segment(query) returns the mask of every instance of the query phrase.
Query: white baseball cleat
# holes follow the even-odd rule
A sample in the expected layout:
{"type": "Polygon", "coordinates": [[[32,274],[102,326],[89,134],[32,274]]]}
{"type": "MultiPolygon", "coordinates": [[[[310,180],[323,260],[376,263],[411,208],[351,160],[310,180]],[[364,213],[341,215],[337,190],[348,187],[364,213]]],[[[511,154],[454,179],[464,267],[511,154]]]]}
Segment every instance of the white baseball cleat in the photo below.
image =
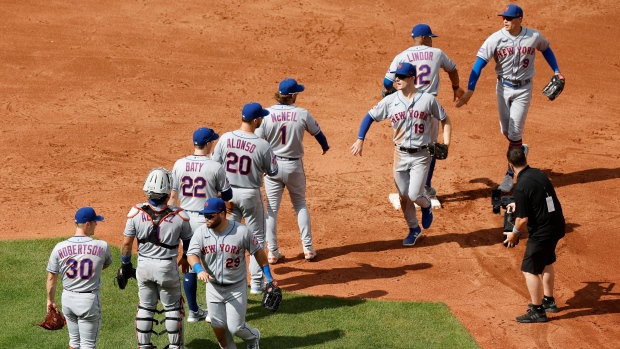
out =
{"type": "Polygon", "coordinates": [[[191,323],[197,322],[205,319],[206,317],[207,319],[208,314],[207,310],[205,310],[199,309],[199,310],[195,312],[190,310],[189,313],[189,315],[187,321],[191,323]]]}
{"type": "Polygon", "coordinates": [[[251,286],[250,290],[250,294],[255,295],[257,295],[262,294],[265,288],[265,284],[263,283],[262,282],[261,286],[257,287],[255,286],[251,286]]]}
{"type": "Polygon", "coordinates": [[[513,176],[511,176],[508,174],[507,173],[502,183],[499,185],[498,189],[505,193],[509,193],[512,189],[514,184],[514,181],[513,176]]]}
{"type": "Polygon", "coordinates": [[[317,254],[315,250],[314,250],[312,246],[308,247],[304,247],[304,256],[307,261],[309,261],[315,258],[317,254]]]}
{"type": "Polygon", "coordinates": [[[284,254],[281,253],[278,248],[278,250],[268,252],[268,263],[271,264],[276,264],[280,259],[284,259],[284,254]]]}
{"type": "Polygon", "coordinates": [[[257,329],[255,329],[257,333],[257,338],[250,344],[248,344],[247,349],[259,349],[260,331],[257,329]]]}

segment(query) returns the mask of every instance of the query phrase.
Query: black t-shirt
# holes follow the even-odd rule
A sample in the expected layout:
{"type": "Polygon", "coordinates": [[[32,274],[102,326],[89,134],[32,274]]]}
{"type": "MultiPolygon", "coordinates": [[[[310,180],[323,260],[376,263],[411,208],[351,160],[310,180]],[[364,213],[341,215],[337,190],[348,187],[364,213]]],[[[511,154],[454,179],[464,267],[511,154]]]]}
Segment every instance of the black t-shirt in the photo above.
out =
{"type": "Polygon", "coordinates": [[[528,222],[529,238],[533,240],[542,241],[549,239],[558,239],[564,236],[565,232],[565,220],[563,214],[561,205],[558,199],[553,186],[548,178],[542,171],[526,166],[518,175],[516,184],[514,190],[514,196],[516,208],[515,213],[515,217],[522,218],[528,217],[528,222]],[[550,213],[547,201],[547,197],[551,197],[555,210],[550,213]]]}

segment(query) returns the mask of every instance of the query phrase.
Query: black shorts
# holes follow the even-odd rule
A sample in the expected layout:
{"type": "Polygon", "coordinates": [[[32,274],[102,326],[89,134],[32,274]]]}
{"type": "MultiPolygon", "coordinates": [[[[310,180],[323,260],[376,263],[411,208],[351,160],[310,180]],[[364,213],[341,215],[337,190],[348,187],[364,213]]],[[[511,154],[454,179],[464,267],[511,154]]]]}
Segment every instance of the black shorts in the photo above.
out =
{"type": "Polygon", "coordinates": [[[554,239],[541,242],[528,239],[526,248],[521,267],[521,271],[538,275],[543,273],[544,268],[548,265],[553,264],[556,260],[555,250],[559,239],[554,239]]]}

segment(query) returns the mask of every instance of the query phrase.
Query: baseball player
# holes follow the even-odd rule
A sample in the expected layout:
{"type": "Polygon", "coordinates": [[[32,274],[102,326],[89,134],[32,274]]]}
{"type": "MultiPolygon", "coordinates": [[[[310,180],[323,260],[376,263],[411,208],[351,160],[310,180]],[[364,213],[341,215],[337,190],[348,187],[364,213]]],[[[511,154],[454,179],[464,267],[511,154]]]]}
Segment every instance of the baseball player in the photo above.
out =
{"type": "MultiPolygon", "coordinates": [[[[220,137],[215,131],[207,127],[197,128],[193,135],[194,154],[181,158],[175,162],[172,172],[172,189],[168,205],[176,205],[180,200],[180,206],[190,216],[190,225],[193,232],[206,223],[204,217],[198,213],[203,207],[207,198],[216,197],[221,193],[222,200],[228,201],[232,196],[232,190],[228,182],[223,166],[209,158],[214,142],[220,137]]],[[[196,322],[207,318],[208,312],[199,308],[196,300],[197,282],[196,274],[189,267],[188,263],[182,263],[182,270],[184,274],[184,288],[189,310],[188,322],[196,322]]]]}
{"type": "Polygon", "coordinates": [[[409,234],[403,241],[404,246],[413,246],[422,233],[416,215],[415,203],[421,207],[422,215],[422,228],[429,229],[433,221],[433,216],[431,203],[424,191],[424,183],[430,163],[430,155],[427,148],[431,138],[430,130],[431,118],[436,118],[441,121],[443,129],[443,142],[449,146],[451,137],[451,124],[448,116],[443,108],[432,94],[420,91],[415,87],[416,75],[416,69],[411,63],[402,62],[394,71],[396,92],[385,97],[369,111],[362,121],[357,139],[350,149],[353,155],[362,155],[364,139],[372,123],[390,119],[394,131],[393,140],[395,144],[393,169],[395,183],[398,189],[401,206],[409,228],[409,234]]]}
{"type": "Polygon", "coordinates": [[[247,281],[247,272],[245,256],[246,251],[256,259],[264,272],[267,282],[273,281],[266,254],[256,236],[245,226],[235,221],[226,219],[226,206],[223,200],[216,198],[209,198],[200,213],[204,215],[207,223],[199,228],[193,236],[187,253],[189,262],[193,270],[198,274],[198,278],[206,283],[206,297],[211,318],[211,326],[221,348],[236,349],[232,334],[244,340],[248,349],[259,349],[260,331],[245,322],[248,298],[247,281]]]}
{"type": "MultiPolygon", "coordinates": [[[[258,103],[254,102],[245,105],[242,110],[242,123],[240,129],[223,134],[216,146],[212,156],[214,160],[224,165],[228,179],[233,189],[233,196],[230,201],[234,206],[231,211],[231,218],[240,223],[242,216],[246,225],[257,238],[260,244],[264,247],[265,231],[265,211],[260,190],[263,175],[275,176],[278,172],[278,164],[269,143],[255,134],[255,130],[260,126],[264,117],[269,115],[269,111],[265,109],[258,103]]],[[[251,294],[260,294],[263,290],[263,274],[255,258],[250,258],[251,284],[251,294]]]]}
{"type": "Polygon", "coordinates": [[[158,323],[154,316],[160,299],[165,313],[165,327],[168,333],[169,349],[184,348],[183,327],[184,309],[177,261],[179,240],[182,240],[184,253],[182,259],[187,264],[185,253],[192,236],[189,215],[181,208],[167,205],[172,183],[171,173],[164,168],[157,168],[150,171],[143,188],[149,202],[138,204],[129,211],[121,250],[121,262],[131,268],[131,256],[134,239],[138,240],[138,261],[136,273],[139,296],[139,304],[136,316],[136,336],[139,349],[150,349],[154,347],[150,340],[153,332],[153,322],[158,323]]]}
{"type": "MultiPolygon", "coordinates": [[[[526,155],[528,148],[522,143],[523,131],[532,95],[532,80],[535,74],[534,63],[536,55],[536,50],[541,51],[543,56],[558,78],[563,79],[554,54],[550,47],[550,43],[539,31],[522,26],[523,10],[515,4],[506,5],[502,14],[504,27],[487,38],[478,52],[476,61],[472,69],[468,84],[468,89],[456,103],[456,107],[460,107],[468,103],[474,92],[477,82],[482,70],[492,58],[495,62],[495,69],[497,76],[496,90],[501,132],[508,138],[509,148],[525,147],[526,155]]],[[[508,166],[504,179],[498,188],[504,192],[511,192],[514,182],[514,171],[508,166]]]]}
{"type": "Polygon", "coordinates": [[[267,201],[266,236],[268,244],[268,260],[272,265],[285,256],[278,249],[277,234],[277,216],[285,186],[287,188],[296,213],[305,260],[313,260],[316,256],[316,252],[313,247],[310,218],[306,203],[306,178],[302,158],[304,154],[303,139],[306,131],[314,136],[321,146],[323,155],[330,149],[326,138],[312,115],[306,110],[295,105],[298,94],[306,89],[304,85],[298,84],[295,79],[287,78],[280,82],[275,98],[279,103],[267,109],[270,113],[255,132],[258,136],[267,140],[273,149],[278,165],[278,175],[265,177],[265,190],[267,201]]]}
{"type": "MultiPolygon", "coordinates": [[[[441,50],[433,47],[433,38],[437,37],[427,24],[418,24],[412,28],[413,45],[396,56],[393,60],[384,78],[384,88],[387,93],[392,93],[395,91],[393,85],[395,77],[391,72],[397,69],[399,63],[408,62],[416,67],[417,75],[415,84],[418,90],[437,96],[439,88],[439,84],[440,80],[439,73],[441,69],[448,73],[454,94],[454,101],[462,96],[465,91],[459,86],[460,80],[456,64],[441,50]]],[[[436,196],[436,191],[431,185],[432,177],[435,169],[436,159],[432,157],[425,185],[426,196],[436,196]]],[[[437,141],[439,126],[439,120],[432,118],[431,129],[431,143],[437,141]]]]}
{"type": "Polygon", "coordinates": [[[63,287],[62,298],[62,311],[66,318],[69,335],[69,344],[72,349],[85,349],[96,348],[101,325],[102,311],[100,294],[102,270],[112,265],[111,249],[106,241],[92,239],[98,223],[105,218],[96,214],[94,209],[90,207],[84,207],[77,210],[75,217],[76,230],[75,235],[67,240],[58,243],[51,252],[47,267],[48,274],[46,286],[47,292],[47,311],[58,310],[55,298],[58,275],[61,275],[63,287]]]}

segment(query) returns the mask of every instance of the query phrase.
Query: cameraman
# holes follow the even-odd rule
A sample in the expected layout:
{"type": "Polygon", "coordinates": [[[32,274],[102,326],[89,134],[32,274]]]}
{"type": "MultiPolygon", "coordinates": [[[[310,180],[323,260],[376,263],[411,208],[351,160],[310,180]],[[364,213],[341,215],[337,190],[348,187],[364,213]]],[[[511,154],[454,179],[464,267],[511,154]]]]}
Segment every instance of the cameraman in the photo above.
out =
{"type": "Polygon", "coordinates": [[[514,247],[520,234],[529,231],[529,237],[521,268],[532,300],[527,313],[516,318],[517,322],[528,323],[549,321],[545,312],[557,312],[558,308],[553,297],[554,278],[555,274],[553,264],[556,260],[555,248],[558,242],[565,234],[565,221],[560,203],[549,179],[542,171],[529,167],[522,147],[508,149],[507,158],[510,165],[514,170],[517,181],[514,191],[515,203],[508,205],[515,213],[515,224],[512,232],[505,232],[506,238],[505,243],[509,247],[514,247]]]}

